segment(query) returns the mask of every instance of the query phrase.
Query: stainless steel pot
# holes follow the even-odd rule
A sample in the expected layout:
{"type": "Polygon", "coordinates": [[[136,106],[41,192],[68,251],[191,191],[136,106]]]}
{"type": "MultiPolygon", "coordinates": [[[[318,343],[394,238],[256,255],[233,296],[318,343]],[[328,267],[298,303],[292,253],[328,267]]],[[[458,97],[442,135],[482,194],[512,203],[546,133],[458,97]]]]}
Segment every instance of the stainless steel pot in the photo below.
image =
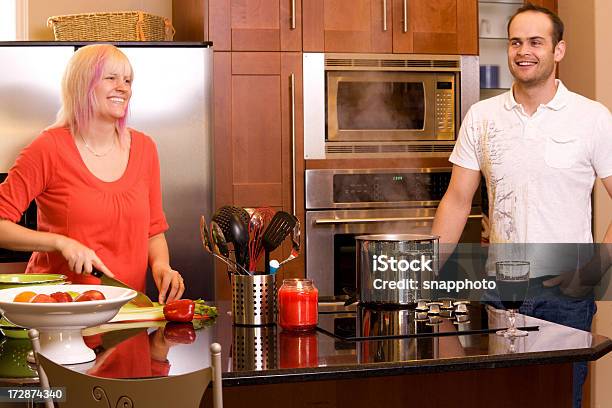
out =
{"type": "Polygon", "coordinates": [[[396,337],[418,334],[434,334],[438,332],[438,325],[431,324],[426,311],[423,316],[419,316],[420,312],[409,309],[368,308],[360,305],[357,309],[357,334],[365,337],[380,336],[392,336],[396,338],[381,339],[373,341],[361,341],[357,348],[357,355],[359,363],[387,362],[417,360],[428,359],[438,355],[438,345],[435,336],[427,336],[415,338],[400,338],[396,337]]]}
{"type": "Polygon", "coordinates": [[[362,235],[356,237],[356,271],[357,289],[360,302],[366,304],[383,304],[409,306],[415,305],[418,299],[430,298],[429,290],[424,287],[424,282],[433,280],[438,271],[438,255],[439,245],[438,236],[406,234],[380,234],[378,235],[362,235]]]}

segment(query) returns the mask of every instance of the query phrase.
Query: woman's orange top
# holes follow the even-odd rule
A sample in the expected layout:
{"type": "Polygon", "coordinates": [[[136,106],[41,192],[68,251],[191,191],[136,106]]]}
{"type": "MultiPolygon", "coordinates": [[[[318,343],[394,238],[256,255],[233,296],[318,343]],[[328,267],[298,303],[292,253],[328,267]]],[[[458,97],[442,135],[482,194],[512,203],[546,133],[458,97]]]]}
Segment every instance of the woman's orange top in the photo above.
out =
{"type": "MultiPolygon", "coordinates": [[[[68,236],[93,249],[101,260],[118,278],[137,290],[144,291],[148,261],[148,238],[169,229],[162,208],[159,162],[156,147],[151,138],[135,130],[130,130],[131,141],[128,165],[122,177],[112,182],[105,182],[97,178],[89,171],[81,157],[69,129],[65,128],[56,128],[44,132],[23,150],[10,170],[4,183],[0,184],[0,217],[14,222],[18,221],[33,198],[38,206],[38,230],[68,236]]],[[[79,275],[69,272],[68,264],[60,252],[34,252],[28,263],[26,273],[58,273],[67,275],[73,283],[99,283],[98,279],[88,275],[79,275]]]]}

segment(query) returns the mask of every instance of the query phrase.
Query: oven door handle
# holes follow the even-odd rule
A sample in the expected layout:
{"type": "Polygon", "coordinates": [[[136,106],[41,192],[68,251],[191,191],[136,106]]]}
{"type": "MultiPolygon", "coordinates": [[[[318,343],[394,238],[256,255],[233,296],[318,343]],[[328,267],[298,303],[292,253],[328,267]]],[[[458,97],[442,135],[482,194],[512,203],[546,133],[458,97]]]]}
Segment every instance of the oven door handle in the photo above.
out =
{"type": "MultiPolygon", "coordinates": [[[[388,222],[411,221],[417,222],[420,221],[433,221],[435,217],[431,216],[424,216],[422,217],[397,217],[375,218],[356,218],[334,219],[318,219],[314,220],[314,225],[342,224],[374,223],[388,222]]],[[[481,213],[477,215],[469,215],[468,218],[471,219],[480,219],[484,217],[481,213]]]]}

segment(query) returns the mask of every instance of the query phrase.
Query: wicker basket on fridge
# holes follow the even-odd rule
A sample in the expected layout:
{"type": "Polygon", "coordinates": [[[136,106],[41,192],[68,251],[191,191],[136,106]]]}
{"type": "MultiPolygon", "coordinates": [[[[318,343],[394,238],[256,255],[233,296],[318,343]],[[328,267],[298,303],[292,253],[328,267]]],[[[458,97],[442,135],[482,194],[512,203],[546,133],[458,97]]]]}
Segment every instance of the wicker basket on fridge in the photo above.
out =
{"type": "Polygon", "coordinates": [[[140,11],[123,11],[121,12],[103,12],[54,16],[50,17],[47,21],[47,25],[53,29],[55,40],[60,41],[171,41],[175,32],[169,19],[140,11]]]}

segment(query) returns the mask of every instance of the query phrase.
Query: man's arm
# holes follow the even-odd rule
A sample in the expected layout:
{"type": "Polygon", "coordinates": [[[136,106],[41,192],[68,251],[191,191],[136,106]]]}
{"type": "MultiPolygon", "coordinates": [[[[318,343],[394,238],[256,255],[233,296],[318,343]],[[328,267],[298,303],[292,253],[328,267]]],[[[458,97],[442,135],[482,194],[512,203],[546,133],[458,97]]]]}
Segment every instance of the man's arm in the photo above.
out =
{"type": "MultiPolygon", "coordinates": [[[[597,253],[601,263],[601,273],[604,274],[609,269],[612,264],[612,220],[608,226],[608,227],[601,244],[597,245],[598,249],[597,253]]],[[[610,198],[612,199],[612,176],[608,176],[608,177],[601,179],[603,184],[607,191],[610,198]]]]}
{"type": "MultiPolygon", "coordinates": [[[[610,198],[612,198],[612,175],[601,180],[608,193],[610,198]]],[[[612,244],[612,221],[608,226],[606,233],[604,236],[603,243],[612,244]]]]}
{"type": "MultiPolygon", "coordinates": [[[[594,244],[594,255],[590,261],[577,271],[569,271],[547,280],[542,283],[546,287],[550,287],[560,285],[562,293],[574,297],[581,297],[591,292],[594,287],[601,283],[601,278],[605,274],[612,264],[612,221],[608,226],[606,233],[601,244],[594,244]]],[[[612,199],[612,175],[601,180],[609,195],[612,199]]]]}
{"type": "Polygon", "coordinates": [[[436,212],[432,228],[432,234],[440,236],[440,244],[456,244],[459,240],[464,228],[470,212],[472,203],[473,197],[480,183],[480,172],[475,170],[468,169],[454,164],[450,183],[444,195],[436,212]]]}

